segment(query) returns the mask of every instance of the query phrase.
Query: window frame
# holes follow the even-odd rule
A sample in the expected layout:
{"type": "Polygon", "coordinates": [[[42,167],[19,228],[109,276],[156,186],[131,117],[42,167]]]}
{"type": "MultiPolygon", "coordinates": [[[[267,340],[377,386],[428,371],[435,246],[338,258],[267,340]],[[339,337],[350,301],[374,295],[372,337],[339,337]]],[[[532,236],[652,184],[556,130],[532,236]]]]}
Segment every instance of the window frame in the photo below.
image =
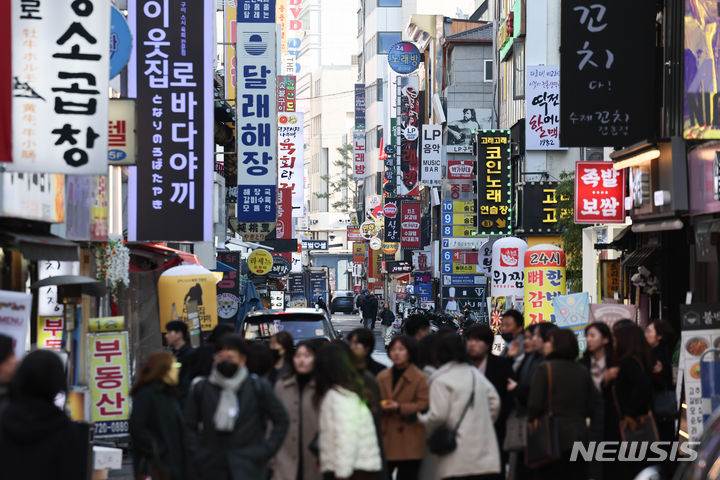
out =
{"type": "Polygon", "coordinates": [[[492,59],[484,59],[483,63],[484,67],[484,82],[493,82],[494,78],[494,60],[492,59]],[[488,78],[488,71],[490,74],[490,78],[488,78]],[[490,66],[489,70],[488,68],[488,63],[490,66]]]}
{"type": "Polygon", "coordinates": [[[377,0],[376,5],[379,8],[395,8],[402,7],[402,0],[377,0]],[[383,2],[391,2],[398,3],[395,5],[384,5],[380,4],[383,2]]]}
{"type": "Polygon", "coordinates": [[[517,38],[513,41],[512,64],[511,62],[513,78],[513,100],[525,99],[525,44],[524,39],[517,38]],[[517,75],[520,71],[521,75],[517,75]]]}
{"type": "Polygon", "coordinates": [[[376,40],[376,55],[386,55],[389,53],[389,49],[394,45],[402,40],[402,32],[398,31],[378,31],[376,35],[377,39],[376,40]],[[394,42],[388,47],[388,51],[382,51],[381,46],[381,39],[383,34],[394,34],[398,35],[398,40],[394,42]]]}

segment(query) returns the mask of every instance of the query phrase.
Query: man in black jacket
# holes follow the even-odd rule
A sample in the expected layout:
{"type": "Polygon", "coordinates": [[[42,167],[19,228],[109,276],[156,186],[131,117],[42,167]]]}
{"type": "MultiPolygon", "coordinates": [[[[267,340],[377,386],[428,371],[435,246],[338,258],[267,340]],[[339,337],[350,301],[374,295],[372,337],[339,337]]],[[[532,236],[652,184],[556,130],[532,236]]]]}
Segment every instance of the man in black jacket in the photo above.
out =
{"type": "Polygon", "coordinates": [[[377,297],[373,293],[369,293],[362,304],[363,326],[370,330],[374,330],[375,323],[378,311],[378,301],[377,297]]]}
{"type": "Polygon", "coordinates": [[[360,370],[366,369],[375,376],[386,367],[372,358],[372,354],[376,341],[373,332],[366,328],[357,328],[350,332],[347,338],[351,350],[359,367],[357,368],[360,370]]]}
{"type": "Polygon", "coordinates": [[[181,363],[178,387],[180,391],[180,401],[181,407],[184,407],[190,385],[191,378],[190,373],[192,369],[191,362],[194,350],[188,341],[189,337],[188,327],[186,323],[180,320],[174,320],[166,323],[166,333],[165,338],[168,346],[178,362],[181,363]]]}
{"type": "Polygon", "coordinates": [[[185,412],[185,423],[188,452],[197,478],[222,480],[259,479],[267,478],[267,463],[279,449],[289,428],[289,418],[287,412],[266,381],[248,372],[246,365],[249,348],[246,342],[238,335],[227,335],[220,340],[220,346],[210,377],[196,381],[192,386],[185,412]],[[272,428],[268,437],[266,420],[271,420],[272,428]]]}

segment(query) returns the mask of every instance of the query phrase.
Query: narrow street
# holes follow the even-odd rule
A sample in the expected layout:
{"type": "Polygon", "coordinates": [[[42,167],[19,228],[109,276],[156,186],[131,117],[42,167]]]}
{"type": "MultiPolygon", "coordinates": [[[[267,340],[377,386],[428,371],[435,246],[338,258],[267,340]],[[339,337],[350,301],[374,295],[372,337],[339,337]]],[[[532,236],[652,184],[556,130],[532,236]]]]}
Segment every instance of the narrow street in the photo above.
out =
{"type": "MultiPolygon", "coordinates": [[[[332,316],[332,322],[336,329],[342,332],[346,340],[348,335],[353,330],[361,326],[360,315],[344,314],[337,313],[332,316]]],[[[372,355],[373,359],[385,365],[389,366],[391,362],[388,357],[383,345],[381,335],[382,330],[381,330],[379,322],[376,322],[376,326],[374,330],[375,338],[376,338],[375,349],[372,355]]]]}

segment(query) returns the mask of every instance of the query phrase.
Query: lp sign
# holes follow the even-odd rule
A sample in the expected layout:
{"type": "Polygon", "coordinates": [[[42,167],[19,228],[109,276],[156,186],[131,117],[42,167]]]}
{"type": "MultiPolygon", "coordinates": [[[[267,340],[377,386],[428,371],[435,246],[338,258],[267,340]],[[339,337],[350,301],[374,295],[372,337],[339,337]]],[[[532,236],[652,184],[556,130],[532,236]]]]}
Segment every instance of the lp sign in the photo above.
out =
{"type": "Polygon", "coordinates": [[[436,125],[422,125],[422,168],[421,179],[424,185],[429,186],[440,186],[442,182],[441,167],[442,126],[436,125]]]}

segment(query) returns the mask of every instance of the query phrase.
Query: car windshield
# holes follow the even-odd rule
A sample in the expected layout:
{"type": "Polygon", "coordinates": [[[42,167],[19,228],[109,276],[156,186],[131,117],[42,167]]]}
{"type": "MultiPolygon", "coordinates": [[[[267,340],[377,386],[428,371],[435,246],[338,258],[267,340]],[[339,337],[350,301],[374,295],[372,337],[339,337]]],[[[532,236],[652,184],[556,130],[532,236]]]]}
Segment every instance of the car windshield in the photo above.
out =
{"type": "Polygon", "coordinates": [[[294,340],[313,338],[327,336],[324,323],[322,317],[315,315],[266,315],[248,318],[244,323],[243,334],[244,338],[248,340],[265,339],[281,331],[285,331],[291,334],[294,340]]]}

